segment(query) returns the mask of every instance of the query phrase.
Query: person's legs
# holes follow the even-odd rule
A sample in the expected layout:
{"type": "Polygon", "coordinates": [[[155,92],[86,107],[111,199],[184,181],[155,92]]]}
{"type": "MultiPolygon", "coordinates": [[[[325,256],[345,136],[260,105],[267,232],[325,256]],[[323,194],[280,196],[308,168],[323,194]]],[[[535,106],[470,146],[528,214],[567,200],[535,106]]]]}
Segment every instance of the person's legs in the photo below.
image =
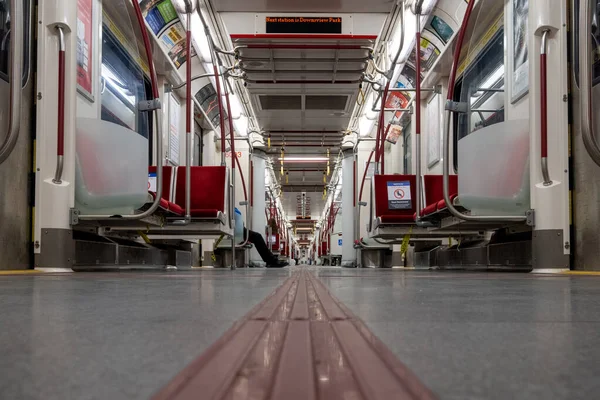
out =
{"type": "Polygon", "coordinates": [[[257,251],[261,257],[268,267],[282,267],[288,264],[284,263],[280,263],[276,257],[272,253],[269,249],[265,241],[260,233],[244,228],[244,235],[248,235],[248,241],[254,245],[257,251]]]}

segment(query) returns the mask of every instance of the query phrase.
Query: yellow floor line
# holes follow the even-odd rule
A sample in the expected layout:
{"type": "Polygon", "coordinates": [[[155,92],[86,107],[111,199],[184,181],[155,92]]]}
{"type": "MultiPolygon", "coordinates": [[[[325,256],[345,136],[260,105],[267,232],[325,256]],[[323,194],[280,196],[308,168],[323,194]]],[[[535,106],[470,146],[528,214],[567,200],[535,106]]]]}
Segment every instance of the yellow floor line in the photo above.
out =
{"type": "Polygon", "coordinates": [[[600,276],[600,271],[566,271],[561,274],[570,275],[576,275],[587,276],[585,275],[592,276],[600,276]]]}
{"type": "Polygon", "coordinates": [[[38,274],[42,274],[45,272],[34,270],[2,270],[1,272],[0,270],[0,275],[21,275],[38,274]]]}

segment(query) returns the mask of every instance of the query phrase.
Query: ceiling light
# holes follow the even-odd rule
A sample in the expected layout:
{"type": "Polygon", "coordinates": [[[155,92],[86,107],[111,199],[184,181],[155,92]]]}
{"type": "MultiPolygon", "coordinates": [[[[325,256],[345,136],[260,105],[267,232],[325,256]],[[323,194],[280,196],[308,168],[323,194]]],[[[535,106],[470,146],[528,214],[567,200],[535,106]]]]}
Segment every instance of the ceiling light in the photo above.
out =
{"type": "Polygon", "coordinates": [[[330,159],[326,157],[285,157],[283,158],[278,158],[278,161],[289,162],[326,162],[330,159]]]}
{"type": "Polygon", "coordinates": [[[231,95],[229,97],[230,99],[230,103],[231,115],[234,120],[240,118],[242,115],[242,107],[239,100],[239,98],[240,97],[231,95]]]}
{"type": "Polygon", "coordinates": [[[374,124],[374,120],[369,119],[365,117],[362,117],[359,121],[359,135],[362,137],[368,136],[370,134],[374,124]]]}
{"type": "MultiPolygon", "coordinates": [[[[200,18],[199,14],[196,12],[191,14],[192,15],[191,22],[191,30],[193,39],[196,44],[198,48],[200,58],[204,62],[211,62],[211,54],[209,42],[203,25],[200,18]]],[[[211,69],[206,72],[212,72],[212,64],[211,69]]]]}
{"type": "Polygon", "coordinates": [[[421,14],[423,15],[427,15],[431,13],[437,2],[437,0],[424,0],[421,7],[421,14]]]}
{"type": "Polygon", "coordinates": [[[172,0],[172,4],[178,13],[191,13],[196,10],[197,6],[197,1],[195,0],[172,0]]]}
{"type": "Polygon", "coordinates": [[[235,130],[240,136],[247,136],[248,134],[248,118],[243,115],[240,115],[237,119],[233,119],[233,122],[235,130]]]}

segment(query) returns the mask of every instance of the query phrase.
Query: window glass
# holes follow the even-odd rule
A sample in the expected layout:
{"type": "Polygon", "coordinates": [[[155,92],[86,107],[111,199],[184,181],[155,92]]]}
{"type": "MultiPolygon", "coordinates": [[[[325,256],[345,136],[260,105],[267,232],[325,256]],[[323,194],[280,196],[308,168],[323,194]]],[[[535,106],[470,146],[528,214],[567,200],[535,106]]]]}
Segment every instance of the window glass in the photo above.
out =
{"type": "Polygon", "coordinates": [[[113,33],[104,24],[103,28],[102,39],[101,91],[101,119],[112,122],[137,132],[145,138],[149,138],[150,126],[149,113],[140,111],[138,106],[139,102],[148,98],[149,84],[140,68],[133,60],[118,41],[113,33]]]}
{"type": "MultiPolygon", "coordinates": [[[[10,0],[0,0],[0,79],[8,82],[8,73],[10,54],[11,29],[13,22],[11,18],[10,0]]],[[[29,67],[30,37],[30,4],[29,0],[24,0],[23,5],[24,21],[22,21],[24,50],[23,59],[23,84],[25,84],[27,79],[29,67]]]]}
{"type": "Polygon", "coordinates": [[[467,104],[469,112],[459,114],[457,130],[459,140],[467,135],[484,127],[504,121],[504,90],[505,84],[504,79],[505,75],[504,56],[504,32],[501,28],[474,61],[467,69],[462,78],[457,84],[455,91],[460,102],[467,104]]]}

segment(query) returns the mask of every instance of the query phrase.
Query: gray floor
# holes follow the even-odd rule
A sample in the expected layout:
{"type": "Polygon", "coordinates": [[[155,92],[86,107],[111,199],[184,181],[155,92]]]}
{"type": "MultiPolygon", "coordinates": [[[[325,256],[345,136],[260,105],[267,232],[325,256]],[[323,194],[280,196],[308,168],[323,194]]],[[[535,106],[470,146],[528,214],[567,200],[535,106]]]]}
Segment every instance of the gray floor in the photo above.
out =
{"type": "Polygon", "coordinates": [[[600,277],[580,276],[537,276],[529,274],[488,274],[437,272],[409,272],[393,270],[355,270],[329,269],[318,272],[334,294],[367,324],[409,368],[443,399],[600,399],[600,277]]]}
{"type": "Polygon", "coordinates": [[[0,399],[145,399],[158,390],[229,328],[235,320],[241,317],[283,281],[290,274],[289,270],[210,271],[199,273],[158,274],[91,274],[85,273],[62,276],[0,276],[0,399]]]}
{"type": "MultiPolygon", "coordinates": [[[[333,293],[363,319],[406,365],[443,399],[576,399],[600,398],[600,277],[553,277],[522,274],[489,274],[324,268],[316,271],[333,293]]],[[[63,276],[0,276],[0,399],[146,399],[201,353],[238,319],[282,282],[292,270],[287,268],[283,270],[209,270],[200,272],[97,274],[82,273],[63,276]]]]}

